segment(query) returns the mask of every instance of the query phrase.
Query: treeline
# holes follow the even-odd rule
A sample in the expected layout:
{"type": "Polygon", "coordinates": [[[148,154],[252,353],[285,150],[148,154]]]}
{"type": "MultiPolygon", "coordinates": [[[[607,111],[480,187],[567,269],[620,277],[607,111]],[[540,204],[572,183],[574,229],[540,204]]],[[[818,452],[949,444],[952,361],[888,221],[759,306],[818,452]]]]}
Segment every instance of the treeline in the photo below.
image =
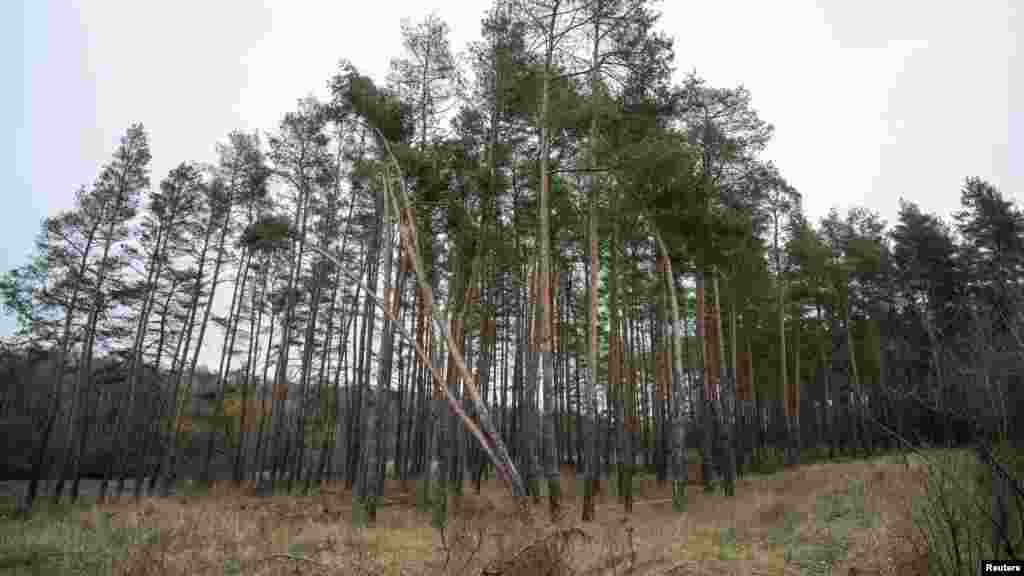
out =
{"type": "Polygon", "coordinates": [[[449,494],[495,470],[517,496],[547,494],[553,515],[561,508],[557,481],[565,464],[586,475],[584,518],[592,518],[596,481],[614,473],[626,508],[631,507],[631,475],[639,466],[673,482],[676,506],[683,509],[690,448],[701,454],[702,481],[734,489],[736,474],[755,469],[770,447],[783,450],[794,464],[805,447],[867,452],[925,441],[1020,440],[1021,297],[1024,278],[1024,214],[991,185],[971,177],[960,189],[962,210],[948,223],[905,202],[893,226],[861,207],[811,223],[802,211],[801,195],[761,153],[773,134],[744,87],[715,87],[693,74],[674,82],[672,41],[656,27],[658,14],[648,0],[497,1],[462,64],[452,55],[446,24],[434,16],[403,26],[404,51],[380,85],[344,60],[329,81],[329,99],[302,99],[271,134],[230,133],[211,166],[185,161],[151,185],[149,135],[142,125],[132,125],[93,184],[79,189],[72,207],[44,220],[30,261],[0,279],[3,305],[18,319],[18,335],[5,342],[0,408],[12,471],[30,476],[29,507],[43,478],[54,478],[53,497],[76,496],[82,475],[103,477],[102,495],[127,488],[169,492],[177,475],[265,482],[287,489],[342,478],[353,491],[361,519],[373,521],[385,474],[420,482],[422,496],[443,516],[449,494]],[[214,332],[220,335],[216,366],[199,365],[214,332]]]}

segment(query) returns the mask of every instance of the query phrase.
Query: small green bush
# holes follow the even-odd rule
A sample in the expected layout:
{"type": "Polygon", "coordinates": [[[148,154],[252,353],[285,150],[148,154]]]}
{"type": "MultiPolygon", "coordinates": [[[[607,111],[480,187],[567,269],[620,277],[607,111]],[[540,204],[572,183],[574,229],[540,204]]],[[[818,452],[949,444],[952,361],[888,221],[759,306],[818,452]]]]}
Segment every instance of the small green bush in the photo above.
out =
{"type": "MultiPolygon", "coordinates": [[[[965,450],[929,451],[917,459],[925,461],[927,468],[925,495],[915,501],[912,514],[921,542],[928,553],[931,574],[948,575],[973,574],[980,559],[999,559],[1007,557],[1006,542],[993,538],[992,493],[992,481],[993,469],[980,461],[976,453],[965,450]]],[[[1021,515],[1024,510],[1024,503],[1011,494],[1009,505],[1009,544],[1018,556],[1024,549],[1024,538],[1021,515]]],[[[1024,460],[1019,452],[1005,444],[992,449],[995,457],[1015,478],[1023,478],[1024,460]]]]}
{"type": "Polygon", "coordinates": [[[823,528],[827,535],[824,541],[808,541],[801,539],[798,533],[800,518],[796,513],[788,512],[784,515],[782,524],[770,529],[767,538],[769,544],[784,547],[786,561],[799,567],[802,574],[815,575],[826,575],[831,574],[833,566],[845,556],[849,547],[850,535],[855,529],[870,528],[876,519],[865,508],[865,487],[863,482],[851,482],[845,491],[821,496],[815,504],[815,520],[819,527],[823,528]]]}
{"type": "Polygon", "coordinates": [[[769,529],[767,540],[772,545],[788,547],[795,542],[797,534],[797,529],[799,525],[799,517],[795,512],[787,511],[784,515],[782,524],[769,529]]]}
{"type": "Polygon", "coordinates": [[[718,543],[719,549],[719,560],[734,560],[738,558],[737,539],[735,528],[730,527],[722,530],[719,535],[719,539],[718,543]]]}

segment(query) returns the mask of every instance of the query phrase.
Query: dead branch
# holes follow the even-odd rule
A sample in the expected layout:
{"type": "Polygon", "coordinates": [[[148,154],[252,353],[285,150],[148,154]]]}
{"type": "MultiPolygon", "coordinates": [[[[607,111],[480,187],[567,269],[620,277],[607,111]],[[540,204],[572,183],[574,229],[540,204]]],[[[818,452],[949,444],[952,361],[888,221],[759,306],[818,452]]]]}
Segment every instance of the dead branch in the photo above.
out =
{"type": "Polygon", "coordinates": [[[323,570],[328,570],[329,566],[306,557],[284,553],[274,553],[276,554],[271,554],[263,558],[264,561],[275,559],[284,560],[289,560],[308,564],[323,570]]]}
{"type": "Polygon", "coordinates": [[[576,526],[558,530],[532,542],[519,550],[509,560],[501,561],[499,566],[492,565],[484,568],[481,572],[481,576],[501,576],[506,573],[515,574],[525,568],[536,568],[538,564],[547,565],[563,566],[566,561],[566,552],[573,539],[578,539],[584,543],[591,542],[594,538],[576,526]]]}

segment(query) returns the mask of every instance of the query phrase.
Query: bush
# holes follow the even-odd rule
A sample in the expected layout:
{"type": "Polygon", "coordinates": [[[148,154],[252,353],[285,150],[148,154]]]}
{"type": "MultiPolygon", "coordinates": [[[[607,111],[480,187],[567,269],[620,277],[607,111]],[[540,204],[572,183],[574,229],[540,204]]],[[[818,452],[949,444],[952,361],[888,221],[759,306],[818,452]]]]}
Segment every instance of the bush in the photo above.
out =
{"type": "MultiPolygon", "coordinates": [[[[931,452],[926,456],[927,467],[925,496],[916,501],[912,513],[922,548],[927,551],[930,573],[948,575],[973,574],[980,559],[1004,559],[1010,556],[1007,547],[1018,556],[1024,547],[1021,516],[1024,503],[1011,492],[1008,511],[1007,542],[996,536],[993,512],[992,492],[994,468],[980,461],[977,454],[966,450],[931,452]]],[[[1021,478],[1024,460],[1019,453],[1004,445],[993,450],[995,458],[1017,478],[1021,478]]]]}
{"type": "Polygon", "coordinates": [[[784,548],[786,561],[799,567],[802,574],[830,574],[833,566],[845,556],[849,547],[851,533],[856,530],[871,527],[876,518],[865,509],[865,487],[863,482],[851,482],[845,491],[821,496],[816,503],[814,516],[817,524],[825,534],[825,538],[806,539],[801,537],[799,528],[800,518],[796,513],[786,512],[780,525],[774,526],[768,533],[767,540],[770,545],[784,548]]]}

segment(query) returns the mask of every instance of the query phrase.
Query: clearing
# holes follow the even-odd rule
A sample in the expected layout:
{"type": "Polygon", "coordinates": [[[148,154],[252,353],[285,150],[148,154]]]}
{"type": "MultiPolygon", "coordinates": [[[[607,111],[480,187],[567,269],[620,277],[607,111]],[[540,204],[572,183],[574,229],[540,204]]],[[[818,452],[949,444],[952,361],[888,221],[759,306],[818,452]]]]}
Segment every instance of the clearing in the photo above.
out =
{"type": "Polygon", "coordinates": [[[351,525],[351,495],[329,484],[309,496],[255,496],[251,492],[217,484],[207,494],[181,494],[165,499],[147,498],[58,510],[45,510],[24,522],[0,517],[0,574],[380,574],[485,574],[489,575],[584,574],[659,574],[677,576],[692,574],[921,574],[921,557],[913,551],[909,504],[923,490],[923,466],[912,457],[890,455],[870,460],[810,464],[768,475],[740,478],[735,499],[689,486],[687,511],[682,515],[672,511],[670,484],[660,486],[649,476],[634,478],[636,502],[628,518],[605,480],[598,502],[597,522],[579,523],[582,482],[570,473],[563,475],[565,517],[558,524],[548,521],[544,500],[535,508],[532,525],[523,524],[511,511],[500,483],[490,479],[478,496],[467,483],[467,494],[450,505],[449,522],[443,533],[431,525],[431,513],[416,509],[413,489],[403,492],[399,483],[389,480],[375,527],[355,528],[351,525]]]}

